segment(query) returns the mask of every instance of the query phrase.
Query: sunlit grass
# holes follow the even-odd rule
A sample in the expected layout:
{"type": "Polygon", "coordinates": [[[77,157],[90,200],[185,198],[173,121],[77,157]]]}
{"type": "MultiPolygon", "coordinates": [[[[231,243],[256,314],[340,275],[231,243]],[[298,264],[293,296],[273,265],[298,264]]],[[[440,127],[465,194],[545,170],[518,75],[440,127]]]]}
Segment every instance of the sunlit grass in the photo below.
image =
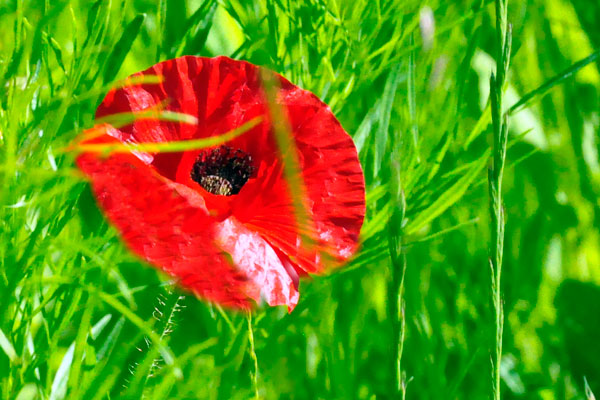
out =
{"type": "MultiPolygon", "coordinates": [[[[30,399],[178,398],[241,399],[258,398],[352,398],[477,399],[502,394],[502,398],[589,399],[600,392],[599,306],[600,302],[600,164],[599,159],[600,99],[598,4],[584,0],[510,1],[497,27],[495,2],[475,0],[456,1],[230,1],[204,0],[60,2],[39,0],[0,4],[0,88],[0,398],[30,399]],[[131,255],[97,208],[87,183],[73,167],[75,138],[94,125],[95,108],[110,88],[125,84],[124,78],[157,62],[185,54],[209,56],[222,54],[271,68],[324,100],[355,140],[366,177],[368,214],[361,235],[361,250],[346,267],[327,276],[301,281],[302,300],[290,315],[284,308],[260,309],[250,316],[221,309],[171,288],[166,278],[131,255]],[[497,54],[508,24],[512,24],[512,52],[497,54]],[[490,189],[486,188],[486,169],[492,166],[490,189]],[[493,285],[490,281],[489,257],[493,260],[493,285]],[[157,319],[155,307],[169,317],[157,319]],[[501,71],[510,54],[510,68],[501,71]]],[[[178,151],[217,143],[192,141],[136,150],[178,151]]],[[[193,123],[181,115],[166,114],[160,118],[193,123]]],[[[226,133],[234,138],[252,126],[226,133]]],[[[141,116],[123,115],[119,124],[141,116]]]]}

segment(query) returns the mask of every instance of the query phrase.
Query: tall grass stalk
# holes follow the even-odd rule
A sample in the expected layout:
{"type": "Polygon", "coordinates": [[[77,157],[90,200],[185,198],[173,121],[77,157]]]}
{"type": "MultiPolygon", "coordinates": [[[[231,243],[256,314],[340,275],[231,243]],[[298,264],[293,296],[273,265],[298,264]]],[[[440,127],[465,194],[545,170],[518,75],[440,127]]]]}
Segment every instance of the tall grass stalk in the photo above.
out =
{"type": "MultiPolygon", "coordinates": [[[[184,307],[182,304],[186,296],[174,292],[176,288],[172,285],[166,289],[166,294],[160,294],[157,298],[157,304],[152,315],[157,322],[157,325],[154,330],[159,333],[160,340],[166,340],[169,335],[173,332],[176,323],[175,318],[176,314],[184,307]]],[[[150,396],[151,389],[149,386],[151,379],[154,378],[157,372],[161,367],[162,359],[157,357],[148,357],[147,360],[150,364],[144,377],[142,385],[145,395],[150,396]]],[[[150,338],[145,337],[145,343],[148,350],[150,351],[152,347],[152,342],[150,338]]],[[[146,372],[146,367],[141,370],[146,372]]]]}
{"type": "Polygon", "coordinates": [[[502,183],[506,154],[507,135],[508,131],[507,115],[503,114],[503,91],[505,86],[510,56],[511,38],[511,28],[507,21],[507,0],[495,0],[496,26],[496,72],[491,74],[490,83],[490,89],[493,132],[493,142],[491,166],[488,176],[489,202],[491,221],[491,232],[490,263],[492,275],[492,293],[495,312],[495,353],[493,359],[493,398],[497,400],[501,399],[501,370],[504,317],[501,283],[505,221],[505,217],[502,198],[502,183]]]}
{"type": "Polygon", "coordinates": [[[252,317],[252,313],[250,310],[247,315],[248,334],[248,338],[250,346],[250,353],[254,366],[254,370],[251,374],[254,391],[255,398],[256,400],[260,399],[258,384],[258,375],[259,371],[258,366],[258,361],[255,349],[255,345],[253,328],[252,317]]]}
{"type": "Polygon", "coordinates": [[[404,282],[406,270],[406,256],[402,247],[402,237],[398,235],[392,235],[389,242],[392,265],[392,273],[391,288],[389,296],[389,314],[393,319],[393,337],[395,353],[394,364],[394,374],[397,390],[405,399],[406,380],[401,364],[404,344],[406,323],[405,322],[404,282]]]}
{"type": "Polygon", "coordinates": [[[395,161],[394,168],[392,194],[395,199],[397,206],[391,217],[388,242],[391,265],[391,280],[388,295],[388,314],[392,320],[392,334],[394,353],[394,367],[393,365],[396,389],[403,400],[406,395],[406,379],[404,371],[402,369],[402,358],[404,345],[406,325],[405,316],[404,286],[407,263],[405,250],[403,247],[403,235],[402,227],[405,216],[406,202],[401,183],[400,163],[395,161]]]}

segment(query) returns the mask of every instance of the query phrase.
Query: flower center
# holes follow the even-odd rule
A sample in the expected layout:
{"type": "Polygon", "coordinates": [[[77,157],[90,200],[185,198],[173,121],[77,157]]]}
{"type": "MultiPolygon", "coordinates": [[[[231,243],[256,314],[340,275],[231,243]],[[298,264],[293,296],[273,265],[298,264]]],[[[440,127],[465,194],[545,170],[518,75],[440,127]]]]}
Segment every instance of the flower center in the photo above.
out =
{"type": "Polygon", "coordinates": [[[191,178],[206,190],[212,194],[228,196],[238,194],[242,187],[255,172],[256,168],[252,164],[252,160],[251,156],[240,149],[235,150],[227,146],[223,145],[218,148],[205,151],[199,154],[191,170],[191,178]]]}

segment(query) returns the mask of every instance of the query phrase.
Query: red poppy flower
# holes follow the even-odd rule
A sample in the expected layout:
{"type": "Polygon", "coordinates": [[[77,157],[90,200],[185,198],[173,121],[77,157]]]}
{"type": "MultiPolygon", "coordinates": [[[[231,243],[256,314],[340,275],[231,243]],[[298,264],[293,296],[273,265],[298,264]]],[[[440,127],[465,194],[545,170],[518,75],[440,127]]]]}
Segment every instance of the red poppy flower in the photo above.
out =
{"type": "Polygon", "coordinates": [[[103,133],[83,140],[85,144],[104,143],[123,144],[176,142],[222,135],[258,117],[262,121],[245,133],[220,146],[179,152],[132,151],[103,154],[83,147],[76,164],[89,178],[98,203],[130,249],[151,264],[177,278],[182,285],[204,298],[230,307],[247,308],[263,299],[270,305],[287,305],[290,310],[297,304],[299,275],[323,273],[329,265],[338,265],[354,253],[365,212],[364,179],[353,142],[326,105],[310,92],[299,88],[277,74],[276,102],[287,117],[297,162],[306,217],[302,220],[296,212],[284,165],[289,155],[283,156],[276,139],[259,67],[224,57],[208,58],[187,56],[159,63],[133,77],[157,75],[161,83],[130,84],[109,92],[97,111],[97,118],[125,112],[138,112],[162,107],[197,118],[197,125],[155,119],[140,119],[124,127],[102,126],[103,133]]]}

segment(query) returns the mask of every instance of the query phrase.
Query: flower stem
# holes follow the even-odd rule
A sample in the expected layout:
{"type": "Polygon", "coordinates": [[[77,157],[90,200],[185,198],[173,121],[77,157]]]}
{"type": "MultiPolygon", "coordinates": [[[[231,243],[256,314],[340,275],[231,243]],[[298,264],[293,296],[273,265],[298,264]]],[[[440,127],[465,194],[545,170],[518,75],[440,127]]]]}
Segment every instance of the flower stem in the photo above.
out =
{"type": "Polygon", "coordinates": [[[251,375],[253,382],[254,389],[255,393],[255,399],[260,399],[258,385],[258,372],[259,374],[257,355],[256,357],[254,338],[253,332],[252,317],[252,313],[250,310],[247,315],[248,331],[248,335],[250,346],[250,354],[252,359],[254,363],[254,371],[251,375]]]}

